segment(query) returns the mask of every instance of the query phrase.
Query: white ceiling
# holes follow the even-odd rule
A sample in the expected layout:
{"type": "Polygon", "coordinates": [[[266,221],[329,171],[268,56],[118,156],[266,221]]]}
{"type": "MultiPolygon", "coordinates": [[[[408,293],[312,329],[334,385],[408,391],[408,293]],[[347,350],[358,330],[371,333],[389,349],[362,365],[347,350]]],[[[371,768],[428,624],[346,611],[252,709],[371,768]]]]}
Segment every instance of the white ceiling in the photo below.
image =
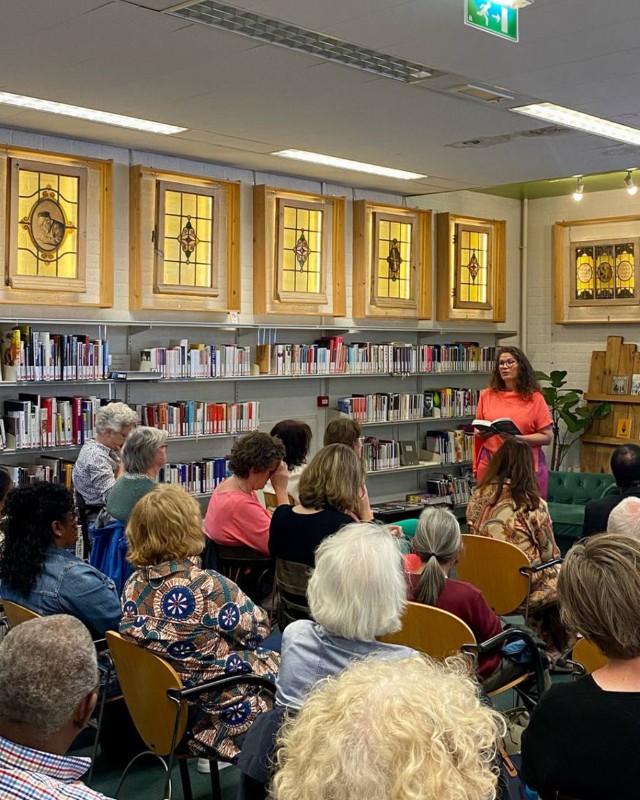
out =
{"type": "Polygon", "coordinates": [[[447,74],[412,86],[161,13],[176,4],[167,0],[3,0],[0,20],[0,89],[185,126],[187,132],[171,137],[144,134],[41,113],[0,106],[0,125],[160,152],[269,172],[294,174],[339,183],[416,194],[640,167],[638,149],[577,132],[537,138],[516,135],[545,125],[494,105],[453,96],[441,90],[465,82],[500,86],[527,99],[547,100],[640,127],[640,2],[636,0],[539,0],[520,12],[520,43],[514,44],[463,25],[464,0],[227,0],[228,4],[428,65],[447,74]],[[307,149],[427,174],[428,178],[409,183],[284,161],[268,154],[282,148],[307,149]],[[456,142],[507,135],[509,139],[484,147],[450,147],[456,142]]]}

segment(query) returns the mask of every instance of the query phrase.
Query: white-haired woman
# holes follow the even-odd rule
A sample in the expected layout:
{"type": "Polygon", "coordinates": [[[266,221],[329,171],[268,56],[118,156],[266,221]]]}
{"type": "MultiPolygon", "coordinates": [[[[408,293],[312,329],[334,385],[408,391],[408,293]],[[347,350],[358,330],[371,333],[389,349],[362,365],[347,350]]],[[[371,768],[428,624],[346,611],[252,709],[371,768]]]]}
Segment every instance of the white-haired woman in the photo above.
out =
{"type": "Polygon", "coordinates": [[[616,505],[609,515],[607,526],[607,533],[611,533],[629,535],[640,540],[640,497],[630,496],[624,499],[616,505]]]}
{"type": "Polygon", "coordinates": [[[289,624],[283,632],[281,664],[277,679],[276,707],[266,715],[261,715],[246,737],[239,762],[244,784],[250,783],[253,797],[257,797],[255,783],[266,783],[268,776],[268,762],[275,735],[287,710],[295,712],[300,708],[308,692],[322,679],[339,673],[352,663],[371,656],[396,659],[413,655],[414,651],[404,646],[378,642],[376,636],[399,630],[406,601],[406,587],[401,554],[396,539],[385,529],[372,523],[351,523],[323,541],[316,551],[314,572],[309,582],[307,591],[309,607],[313,620],[298,620],[289,624]]]}
{"type": "Polygon", "coordinates": [[[139,422],[137,414],[126,403],[116,402],[101,407],[96,414],[96,437],[83,444],[73,469],[73,482],[75,490],[82,496],[86,505],[89,518],[91,522],[105,504],[109,493],[121,468],[120,452],[129,433],[139,422]]]}
{"type": "MultiPolygon", "coordinates": [[[[456,517],[447,509],[428,507],[421,513],[411,546],[413,552],[405,560],[409,581],[409,597],[414,601],[439,608],[453,614],[468,624],[478,642],[484,642],[502,631],[502,621],[489,606],[478,588],[469,583],[450,578],[450,573],[456,562],[462,546],[462,538],[459,524],[456,517]]],[[[514,662],[497,651],[479,657],[478,674],[486,691],[490,692],[527,671],[526,666],[514,662]]]]}
{"type": "Polygon", "coordinates": [[[398,660],[369,659],[351,666],[336,677],[323,682],[305,701],[299,714],[284,727],[278,741],[277,769],[270,796],[275,800],[333,800],[340,797],[356,800],[442,800],[449,797],[467,800],[492,800],[496,795],[497,775],[493,768],[495,745],[505,726],[498,713],[482,703],[463,663],[451,660],[443,665],[415,655],[398,660]]]}
{"type": "Polygon", "coordinates": [[[140,426],[131,431],[122,447],[123,474],[118,478],[109,494],[106,505],[106,515],[100,514],[97,525],[99,528],[102,521],[105,525],[111,517],[126,524],[137,501],[155,487],[159,470],[166,464],[167,431],[144,426],[140,426]]]}

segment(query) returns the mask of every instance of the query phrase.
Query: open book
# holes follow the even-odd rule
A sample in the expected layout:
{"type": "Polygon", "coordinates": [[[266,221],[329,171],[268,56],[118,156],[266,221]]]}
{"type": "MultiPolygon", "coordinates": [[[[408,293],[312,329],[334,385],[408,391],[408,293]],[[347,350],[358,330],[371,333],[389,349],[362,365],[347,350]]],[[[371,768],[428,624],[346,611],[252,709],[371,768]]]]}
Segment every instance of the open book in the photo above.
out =
{"type": "Polygon", "coordinates": [[[480,433],[488,433],[514,435],[521,435],[521,431],[513,421],[509,418],[498,418],[492,422],[484,420],[474,419],[472,423],[473,427],[480,433]]]}

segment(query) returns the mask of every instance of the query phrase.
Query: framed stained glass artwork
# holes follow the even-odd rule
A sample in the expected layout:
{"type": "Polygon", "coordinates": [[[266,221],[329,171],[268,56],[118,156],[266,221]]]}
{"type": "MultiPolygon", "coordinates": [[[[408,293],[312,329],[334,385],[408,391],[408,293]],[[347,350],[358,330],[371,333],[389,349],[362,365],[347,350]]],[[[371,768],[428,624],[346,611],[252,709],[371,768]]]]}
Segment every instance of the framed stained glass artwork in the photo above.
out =
{"type": "Polygon", "coordinates": [[[156,171],[136,165],[130,172],[131,210],[131,245],[130,308],[170,311],[221,311],[239,310],[240,294],[239,243],[240,239],[239,184],[173,173],[156,171]]]}
{"type": "Polygon", "coordinates": [[[354,242],[353,258],[354,270],[353,317],[375,316],[388,318],[407,317],[425,319],[431,316],[431,212],[386,206],[365,201],[356,201],[353,208],[354,242]]]}
{"type": "Polygon", "coordinates": [[[345,316],[344,286],[344,198],[297,192],[262,185],[254,187],[254,314],[293,314],[345,316]]]}
{"type": "Polygon", "coordinates": [[[630,216],[605,219],[589,219],[555,223],[554,228],[554,319],[559,323],[637,321],[637,309],[640,302],[640,268],[638,262],[640,250],[640,217],[630,216]]]}
{"type": "Polygon", "coordinates": [[[437,317],[441,320],[504,322],[506,318],[506,221],[463,217],[444,212],[437,215],[437,317]]]}
{"type": "Polygon", "coordinates": [[[191,187],[181,184],[158,180],[158,186],[156,234],[157,238],[156,259],[155,291],[159,293],[218,296],[218,279],[216,255],[216,244],[220,234],[219,216],[216,198],[217,188],[191,187]]]}
{"type": "Polygon", "coordinates": [[[111,248],[111,212],[108,200],[111,187],[111,166],[109,162],[52,155],[46,160],[36,160],[26,152],[10,151],[2,159],[5,170],[0,169],[0,175],[6,175],[9,201],[7,210],[9,237],[5,254],[5,288],[0,291],[0,301],[63,305],[111,306],[113,294],[111,248]]]}

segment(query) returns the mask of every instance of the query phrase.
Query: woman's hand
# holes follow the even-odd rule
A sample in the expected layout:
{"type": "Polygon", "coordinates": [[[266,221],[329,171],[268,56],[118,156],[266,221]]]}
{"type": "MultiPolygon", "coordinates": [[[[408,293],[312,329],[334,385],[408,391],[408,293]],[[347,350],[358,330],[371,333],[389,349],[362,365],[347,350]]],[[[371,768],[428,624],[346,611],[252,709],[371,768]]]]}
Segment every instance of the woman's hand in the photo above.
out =
{"type": "Polygon", "coordinates": [[[362,487],[358,512],[358,516],[361,521],[366,522],[372,521],[374,517],[373,513],[371,510],[369,498],[366,485],[362,487]]]}
{"type": "Polygon", "coordinates": [[[286,463],[281,460],[277,468],[272,474],[270,479],[272,487],[274,491],[278,505],[282,505],[289,504],[288,489],[289,472],[286,463]]]}

